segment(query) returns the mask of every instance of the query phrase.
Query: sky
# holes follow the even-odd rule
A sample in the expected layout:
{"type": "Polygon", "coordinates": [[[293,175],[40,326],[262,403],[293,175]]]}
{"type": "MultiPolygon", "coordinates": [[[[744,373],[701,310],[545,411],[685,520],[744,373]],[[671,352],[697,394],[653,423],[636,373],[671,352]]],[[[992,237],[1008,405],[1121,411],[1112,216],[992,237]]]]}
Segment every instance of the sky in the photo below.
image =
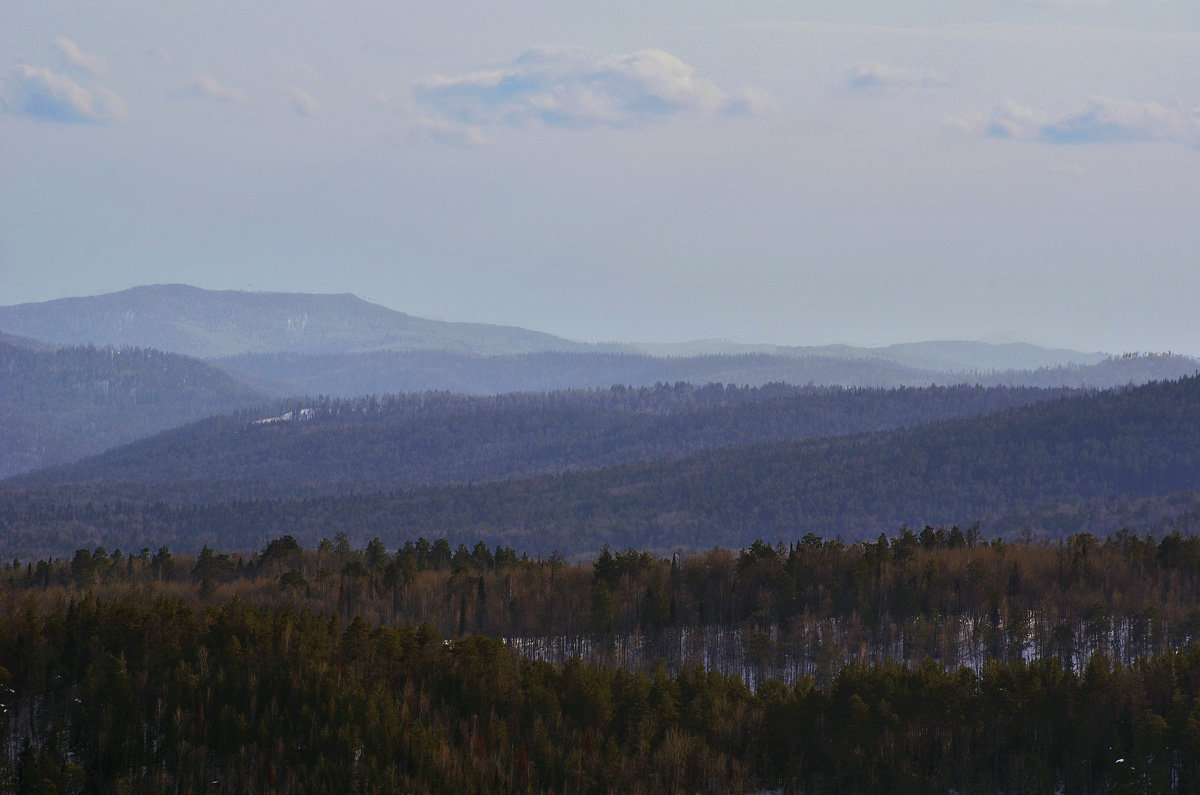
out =
{"type": "Polygon", "coordinates": [[[582,340],[657,341],[722,338],[747,342],[878,345],[932,339],[1022,341],[1087,350],[1200,352],[1200,4],[1191,0],[686,0],[466,0],[238,0],[4,0],[0,5],[0,305],[109,292],[147,283],[185,283],[213,289],[350,293],[422,317],[512,324],[582,340]]]}

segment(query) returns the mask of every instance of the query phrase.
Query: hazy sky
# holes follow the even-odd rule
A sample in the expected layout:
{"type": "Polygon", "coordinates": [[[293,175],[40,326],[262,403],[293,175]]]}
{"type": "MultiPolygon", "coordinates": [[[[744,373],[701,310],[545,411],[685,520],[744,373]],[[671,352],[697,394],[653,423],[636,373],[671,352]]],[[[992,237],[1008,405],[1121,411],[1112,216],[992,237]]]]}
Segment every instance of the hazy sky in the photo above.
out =
{"type": "Polygon", "coordinates": [[[145,283],[182,282],[210,288],[352,293],[419,316],[516,324],[579,339],[664,341],[708,337],[797,344],[876,344],[938,338],[1034,341],[1088,349],[1200,351],[1200,3],[1193,0],[751,0],[638,2],[634,0],[380,0],[4,0],[0,5],[0,304],[111,291],[145,283]]]}

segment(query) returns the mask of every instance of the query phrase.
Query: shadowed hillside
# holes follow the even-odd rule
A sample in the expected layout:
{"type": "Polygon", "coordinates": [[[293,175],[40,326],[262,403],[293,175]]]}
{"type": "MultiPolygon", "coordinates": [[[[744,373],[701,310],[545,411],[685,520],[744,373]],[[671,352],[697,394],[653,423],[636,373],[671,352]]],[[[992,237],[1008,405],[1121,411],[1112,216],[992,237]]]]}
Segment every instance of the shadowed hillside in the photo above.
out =
{"type": "Polygon", "coordinates": [[[111,447],[206,416],[259,404],[263,398],[224,373],[196,360],[152,350],[81,347],[17,346],[0,340],[0,476],[6,476],[91,455],[111,447]]]}
{"type": "MultiPolygon", "coordinates": [[[[380,536],[389,546],[422,535],[488,541],[541,552],[586,553],[607,545],[662,549],[744,545],[754,538],[794,539],[811,532],[821,536],[872,537],[899,527],[984,521],[1041,506],[1089,503],[1119,495],[1150,497],[1200,491],[1200,379],[1194,378],[1090,396],[1063,399],[986,416],[875,434],[714,450],[680,460],[636,464],[508,482],[429,487],[409,492],[171,507],[111,499],[139,499],[139,490],[71,489],[6,493],[0,506],[0,526],[8,557],[29,548],[67,550],[89,545],[208,544],[236,549],[254,548],[267,539],[290,532],[307,543],[340,530],[356,540],[380,536]]],[[[159,500],[160,487],[142,487],[140,500],[159,500]]],[[[1145,512],[1135,518],[1141,526],[1156,520],[1145,512]]]]}
{"type": "Polygon", "coordinates": [[[495,480],[685,456],[713,448],[878,431],[991,412],[1069,395],[1063,390],[964,387],[885,390],[800,387],[777,384],[759,388],[678,385],[636,389],[617,387],[599,391],[471,397],[435,393],[337,401],[315,400],[282,404],[267,415],[249,414],[213,418],[114,450],[84,462],[26,476],[7,485],[41,485],[142,483],[162,486],[161,499],[205,500],[394,489],[426,484],[495,480]]]}

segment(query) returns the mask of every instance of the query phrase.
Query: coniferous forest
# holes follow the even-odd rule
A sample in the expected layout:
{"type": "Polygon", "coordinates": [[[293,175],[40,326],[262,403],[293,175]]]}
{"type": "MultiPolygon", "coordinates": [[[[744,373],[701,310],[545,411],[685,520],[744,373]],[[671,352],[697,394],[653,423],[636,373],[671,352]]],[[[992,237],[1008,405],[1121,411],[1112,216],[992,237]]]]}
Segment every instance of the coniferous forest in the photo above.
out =
{"type": "Polygon", "coordinates": [[[343,536],[307,549],[285,535],[255,553],[78,550],[72,558],[12,564],[0,571],[0,774],[13,792],[548,792],[911,791],[1004,792],[1193,791],[1200,786],[1200,651],[1191,643],[1200,629],[1200,541],[1190,537],[1078,536],[1056,543],[984,541],[975,528],[928,528],[850,545],[807,537],[786,546],[765,544],[666,558],[628,549],[577,563],[519,555],[510,548],[420,540],[389,550],[377,541],[355,550],[343,536]],[[724,672],[670,640],[716,626],[739,635],[741,672],[724,672]],[[584,635],[592,651],[555,664],[518,653],[521,638],[584,635]],[[745,674],[811,645],[811,666],[778,679],[745,674]],[[663,641],[652,658],[618,663],[619,649],[634,634],[663,641]],[[964,639],[977,656],[958,659],[964,639]]]}

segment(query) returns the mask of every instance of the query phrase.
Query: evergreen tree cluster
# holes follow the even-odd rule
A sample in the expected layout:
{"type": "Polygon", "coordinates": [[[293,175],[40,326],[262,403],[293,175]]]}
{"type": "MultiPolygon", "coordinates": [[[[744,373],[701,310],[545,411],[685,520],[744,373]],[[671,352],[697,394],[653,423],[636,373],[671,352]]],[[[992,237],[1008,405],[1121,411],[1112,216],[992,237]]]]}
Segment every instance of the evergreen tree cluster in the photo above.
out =
{"type": "Polygon", "coordinates": [[[1096,654],[1079,675],[1053,659],[989,663],[979,674],[937,666],[849,665],[823,687],[806,677],[789,686],[770,680],[753,692],[740,681],[693,666],[679,671],[629,671],[572,660],[561,668],[521,658],[499,641],[475,635],[446,643],[430,625],[378,626],[286,606],[267,608],[238,601],[201,607],[162,595],[132,593],[122,598],[75,597],[52,604],[8,602],[0,619],[0,781],[12,792],[734,792],[766,787],[791,791],[927,791],[1000,792],[1195,791],[1200,785],[1200,649],[1168,654],[1122,666],[1096,654]]]}

